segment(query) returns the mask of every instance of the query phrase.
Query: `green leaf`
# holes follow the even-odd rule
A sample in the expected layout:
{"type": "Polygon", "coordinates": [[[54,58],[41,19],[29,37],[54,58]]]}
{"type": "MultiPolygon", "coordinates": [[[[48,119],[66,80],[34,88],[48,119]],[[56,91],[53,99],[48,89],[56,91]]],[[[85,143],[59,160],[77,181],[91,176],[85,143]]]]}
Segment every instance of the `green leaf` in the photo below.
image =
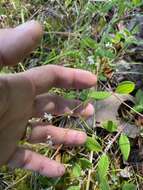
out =
{"type": "Polygon", "coordinates": [[[74,58],[80,58],[82,55],[81,51],[73,50],[71,50],[66,52],[65,51],[64,56],[66,56],[74,58]]]}
{"type": "Polygon", "coordinates": [[[78,186],[72,186],[67,189],[68,190],[80,190],[80,187],[78,186]]]}
{"type": "Polygon", "coordinates": [[[143,91],[140,89],[139,89],[136,94],[135,96],[136,100],[136,103],[142,105],[143,105],[143,91]]]}
{"type": "Polygon", "coordinates": [[[77,95],[78,94],[74,91],[70,91],[70,92],[65,94],[64,97],[67,99],[75,99],[77,95]]]}
{"type": "Polygon", "coordinates": [[[98,166],[97,169],[99,177],[99,181],[100,187],[101,190],[110,190],[110,188],[107,180],[107,176],[109,169],[109,164],[110,164],[108,156],[105,154],[104,155],[103,154],[98,162],[98,166]]]}
{"type": "Polygon", "coordinates": [[[117,131],[117,124],[114,122],[112,121],[108,121],[103,123],[103,128],[112,133],[113,132],[117,131]]]}
{"type": "MultiPolygon", "coordinates": [[[[43,176],[38,176],[38,181],[40,185],[40,186],[44,187],[48,187],[54,185],[52,186],[56,186],[58,183],[60,179],[61,178],[50,178],[43,176]]],[[[19,187],[19,189],[20,189],[20,188],[19,187]]]]}
{"type": "Polygon", "coordinates": [[[100,182],[100,190],[110,190],[110,188],[108,182],[106,178],[102,178],[100,182]]]}
{"type": "Polygon", "coordinates": [[[122,133],[119,139],[119,146],[124,159],[127,160],[128,160],[128,159],[130,152],[130,142],[127,136],[123,134],[122,133]]]}
{"type": "MultiPolygon", "coordinates": [[[[86,101],[88,97],[88,91],[86,90],[81,91],[79,94],[81,95],[79,97],[82,101],[86,101]]],[[[77,93],[77,92],[76,91],[76,93],[77,93]]]]}
{"type": "Polygon", "coordinates": [[[117,87],[115,92],[121,94],[128,94],[132,92],[134,90],[135,86],[134,82],[129,81],[125,81],[120,83],[119,84],[117,87]]]}
{"type": "Polygon", "coordinates": [[[111,40],[113,44],[114,42],[115,44],[120,42],[120,40],[125,38],[124,34],[117,32],[119,33],[116,33],[115,37],[111,40]]]}
{"type": "Polygon", "coordinates": [[[71,173],[72,177],[79,177],[81,174],[81,168],[79,164],[75,163],[74,167],[73,168],[71,173]]]}
{"type": "Polygon", "coordinates": [[[143,112],[143,91],[140,89],[139,89],[136,94],[135,97],[136,103],[135,101],[135,106],[132,108],[138,112],[141,112],[139,113],[143,112]]]}
{"type": "Polygon", "coordinates": [[[95,138],[89,137],[88,137],[86,142],[85,145],[85,146],[88,150],[97,152],[101,151],[102,147],[101,146],[97,141],[95,138]]]}
{"type": "MultiPolygon", "coordinates": [[[[143,105],[137,105],[132,108],[138,112],[142,113],[143,111],[143,105]]],[[[133,113],[134,113],[133,109],[132,112],[133,113]]]]}
{"type": "Polygon", "coordinates": [[[91,98],[97,100],[102,100],[108,98],[110,95],[111,97],[111,92],[103,91],[90,91],[88,95],[88,98],[91,98]]]}
{"type": "Polygon", "coordinates": [[[122,190],[137,190],[137,189],[136,185],[135,185],[131,183],[125,183],[122,188],[122,190]]]}
{"type": "Polygon", "coordinates": [[[105,154],[104,155],[103,154],[98,162],[98,170],[99,178],[101,178],[101,179],[106,177],[108,173],[109,168],[109,164],[110,164],[108,156],[105,154]]]}
{"type": "Polygon", "coordinates": [[[83,47],[87,47],[93,49],[97,48],[97,44],[96,41],[89,37],[85,37],[87,38],[82,39],[81,44],[83,47]]]}
{"type": "Polygon", "coordinates": [[[87,159],[85,158],[81,158],[79,159],[82,170],[83,169],[91,168],[92,167],[92,163],[87,159]]]}
{"type": "Polygon", "coordinates": [[[135,6],[140,4],[141,2],[141,0],[132,0],[132,1],[135,6]]]}
{"type": "Polygon", "coordinates": [[[65,3],[66,8],[67,7],[72,5],[72,0],[66,0],[65,3]]]}
{"type": "MultiPolygon", "coordinates": [[[[115,52],[114,54],[112,50],[104,49],[99,47],[99,48],[96,49],[94,54],[95,54],[96,57],[99,57],[97,56],[102,57],[108,57],[109,59],[113,59],[115,56],[115,52]]],[[[108,39],[106,35],[107,41],[109,41],[109,38],[108,40],[109,36],[108,35],[108,39]]]]}

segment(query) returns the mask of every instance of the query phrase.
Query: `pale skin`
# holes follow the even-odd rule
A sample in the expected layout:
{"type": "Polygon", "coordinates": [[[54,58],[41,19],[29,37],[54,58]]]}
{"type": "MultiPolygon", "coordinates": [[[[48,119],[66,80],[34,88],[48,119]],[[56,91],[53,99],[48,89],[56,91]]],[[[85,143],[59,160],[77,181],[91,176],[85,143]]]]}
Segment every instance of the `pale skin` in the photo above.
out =
{"type": "MultiPolygon", "coordinates": [[[[94,110],[91,104],[87,104],[86,106],[80,106],[81,102],[74,100],[66,100],[61,97],[48,94],[48,90],[53,87],[69,89],[73,88],[78,89],[90,88],[96,84],[96,76],[89,72],[77,69],[65,68],[60,66],[48,65],[31,69],[25,72],[14,74],[0,75],[0,166],[7,164],[11,167],[16,168],[22,168],[34,171],[49,177],[56,177],[61,176],[65,173],[65,169],[64,165],[41,155],[30,150],[18,146],[18,142],[23,138],[28,121],[33,117],[43,117],[44,113],[50,113],[54,115],[61,115],[65,113],[70,112],[76,107],[79,107],[73,111],[73,115],[80,116],[87,118],[93,114],[94,110]]],[[[0,65],[4,67],[5,65],[11,66],[15,65],[31,52],[37,45],[39,43],[43,33],[41,25],[35,21],[31,21],[21,26],[11,29],[0,29],[0,65]]],[[[55,144],[62,144],[75,146],[84,144],[87,137],[85,133],[83,132],[67,129],[62,129],[55,126],[36,123],[32,129],[29,139],[29,143],[39,143],[46,142],[48,136],[51,136],[52,140],[55,144]]]]}

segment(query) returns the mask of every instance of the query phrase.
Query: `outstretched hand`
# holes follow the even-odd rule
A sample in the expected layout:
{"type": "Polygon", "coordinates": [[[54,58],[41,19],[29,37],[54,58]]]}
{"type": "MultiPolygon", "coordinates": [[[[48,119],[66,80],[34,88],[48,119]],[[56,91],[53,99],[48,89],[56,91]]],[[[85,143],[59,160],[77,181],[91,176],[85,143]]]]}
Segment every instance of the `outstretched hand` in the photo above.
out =
{"type": "MultiPolygon", "coordinates": [[[[0,75],[0,165],[7,164],[12,167],[18,167],[39,172],[40,174],[52,177],[62,176],[66,170],[63,165],[29,150],[19,147],[18,143],[24,135],[28,121],[33,117],[43,117],[44,113],[50,113],[56,115],[60,115],[70,111],[77,107],[73,113],[75,115],[79,115],[87,117],[93,114],[94,110],[91,104],[84,106],[79,106],[81,102],[74,100],[66,100],[60,96],[50,95],[46,92],[53,87],[62,88],[74,88],[79,89],[88,88],[94,86],[96,82],[96,76],[87,71],[84,71],[76,69],[66,68],[60,66],[48,65],[31,69],[25,72],[14,74],[0,75]]],[[[0,65],[4,66],[8,65],[11,66],[16,64],[35,48],[42,36],[42,27],[34,20],[13,29],[0,29],[0,65]]],[[[86,140],[86,133],[78,131],[58,128],[51,125],[38,124],[33,127],[30,135],[29,142],[34,143],[46,142],[48,136],[51,136],[52,140],[55,144],[78,145],[82,145],[86,140]]]]}

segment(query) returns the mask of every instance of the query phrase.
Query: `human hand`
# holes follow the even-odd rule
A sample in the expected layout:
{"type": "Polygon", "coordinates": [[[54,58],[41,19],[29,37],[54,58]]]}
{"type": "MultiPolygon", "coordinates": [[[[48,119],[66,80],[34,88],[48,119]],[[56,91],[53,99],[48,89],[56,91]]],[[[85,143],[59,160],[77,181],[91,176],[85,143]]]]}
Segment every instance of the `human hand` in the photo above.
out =
{"type": "MultiPolygon", "coordinates": [[[[62,88],[74,88],[79,89],[88,88],[95,85],[96,81],[96,76],[86,71],[78,70],[52,65],[48,65],[31,69],[25,72],[14,74],[0,75],[0,165],[7,164],[12,167],[18,167],[39,172],[40,174],[52,177],[62,176],[66,170],[63,165],[36,153],[30,150],[25,149],[18,146],[18,143],[22,138],[25,132],[28,120],[34,117],[43,117],[44,113],[50,113],[56,115],[60,115],[69,112],[82,103],[76,100],[66,100],[61,97],[47,94],[47,91],[53,87],[62,88]]],[[[42,28],[37,22],[32,21],[13,29],[0,29],[0,65],[3,66],[7,65],[11,66],[16,64],[36,47],[42,36],[42,28]]],[[[86,140],[86,135],[84,132],[80,132],[73,130],[57,128],[57,127],[50,125],[38,125],[33,127],[29,140],[29,142],[34,143],[46,142],[48,136],[51,136],[52,140],[55,144],[78,145],[82,145],[86,140]]],[[[93,114],[94,110],[91,104],[84,106],[80,106],[72,113],[75,115],[79,115],[87,117],[93,114]]]]}

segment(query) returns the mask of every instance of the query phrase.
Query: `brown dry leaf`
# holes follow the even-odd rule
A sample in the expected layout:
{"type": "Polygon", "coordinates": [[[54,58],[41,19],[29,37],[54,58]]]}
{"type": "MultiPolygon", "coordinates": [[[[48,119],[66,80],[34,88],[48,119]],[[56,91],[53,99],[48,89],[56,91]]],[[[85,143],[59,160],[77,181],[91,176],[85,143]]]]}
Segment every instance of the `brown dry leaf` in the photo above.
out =
{"type": "MultiPolygon", "coordinates": [[[[108,122],[106,121],[111,121],[115,122],[118,126],[118,130],[120,130],[123,125],[124,122],[125,124],[124,125],[125,127],[123,131],[125,134],[131,138],[134,138],[138,136],[139,134],[139,130],[137,126],[135,125],[129,124],[131,123],[126,123],[123,121],[122,120],[119,116],[118,110],[122,103],[123,103],[128,100],[129,101],[134,102],[134,97],[130,95],[114,94],[109,97],[103,100],[96,101],[94,104],[95,110],[95,119],[98,126],[101,127],[103,123],[108,122]]],[[[90,118],[87,122],[87,123],[89,126],[93,126],[93,118],[90,118]]]]}
{"type": "Polygon", "coordinates": [[[119,119],[118,110],[121,104],[126,101],[129,100],[133,102],[134,102],[134,98],[130,95],[114,94],[109,97],[103,100],[102,100],[95,102],[95,115],[96,121],[101,123],[102,125],[102,123],[110,120],[117,123],[118,125],[120,121],[119,119]]]}
{"type": "Polygon", "coordinates": [[[55,158],[56,161],[61,163],[61,153],[58,153],[55,158]]]}
{"type": "Polygon", "coordinates": [[[125,128],[123,130],[123,131],[128,137],[133,138],[137,138],[135,137],[139,136],[140,132],[139,128],[135,125],[128,123],[124,124],[125,128]]]}

